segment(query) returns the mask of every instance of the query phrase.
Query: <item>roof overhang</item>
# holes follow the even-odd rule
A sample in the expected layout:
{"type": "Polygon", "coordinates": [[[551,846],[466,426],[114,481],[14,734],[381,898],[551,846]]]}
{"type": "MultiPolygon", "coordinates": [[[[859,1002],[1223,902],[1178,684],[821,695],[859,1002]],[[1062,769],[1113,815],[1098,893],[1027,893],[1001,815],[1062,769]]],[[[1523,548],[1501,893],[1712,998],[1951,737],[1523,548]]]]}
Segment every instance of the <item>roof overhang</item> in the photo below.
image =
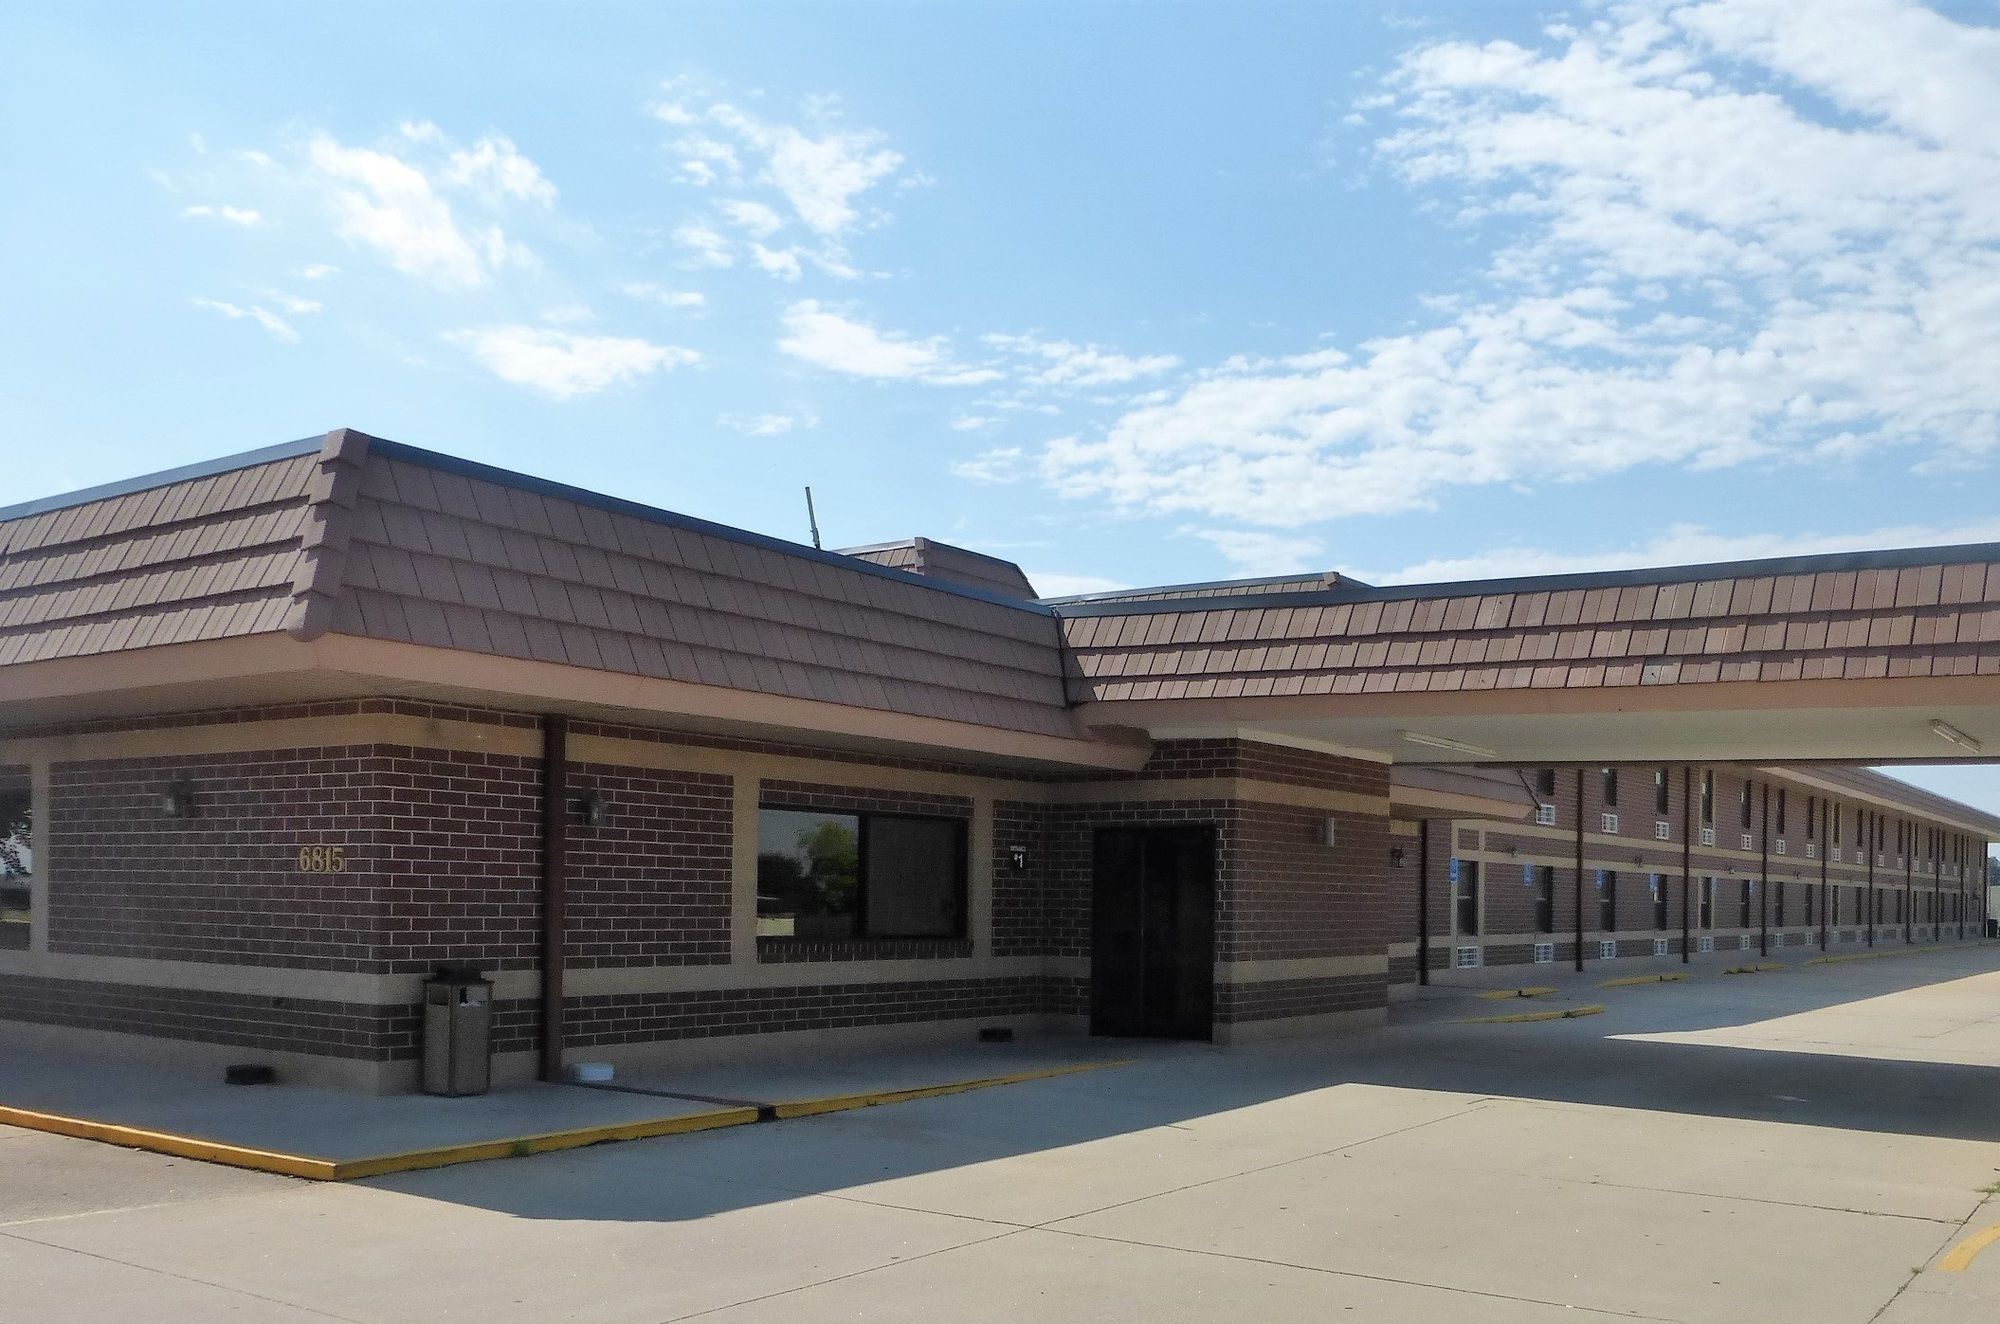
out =
{"type": "Polygon", "coordinates": [[[1549,764],[1599,762],[1743,762],[1934,763],[2000,759],[2000,674],[1945,677],[1894,677],[1642,687],[1112,701],[1084,704],[1076,711],[1087,724],[1137,727],[1157,736],[1222,735],[1255,728],[1292,741],[1363,753],[1405,764],[1549,764]],[[1975,751],[1938,736],[1930,723],[1940,720],[1980,745],[1975,751]]]}
{"type": "Polygon", "coordinates": [[[0,732],[106,718],[363,697],[394,697],[532,711],[678,730],[692,734],[800,743],[906,757],[987,763],[1020,770],[1135,770],[1144,764],[1149,745],[1135,733],[1079,731],[1073,739],[734,689],[337,634],[302,642],[281,634],[264,634],[38,662],[8,668],[0,708],[0,732]]]}

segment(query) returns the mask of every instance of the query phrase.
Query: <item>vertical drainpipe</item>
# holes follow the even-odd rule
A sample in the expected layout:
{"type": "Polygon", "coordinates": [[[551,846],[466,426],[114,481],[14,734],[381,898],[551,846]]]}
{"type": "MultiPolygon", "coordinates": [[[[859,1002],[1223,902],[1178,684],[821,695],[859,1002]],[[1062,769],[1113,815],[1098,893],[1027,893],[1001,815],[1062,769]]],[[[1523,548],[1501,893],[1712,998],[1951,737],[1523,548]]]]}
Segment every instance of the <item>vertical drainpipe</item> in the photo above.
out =
{"type": "Polygon", "coordinates": [[[557,1083],[562,1077],[564,1049],[564,975],[566,924],[566,856],[568,807],[566,801],[568,774],[566,717],[546,714],[543,719],[542,801],[541,1000],[540,1080],[557,1083]]]}
{"type": "Polygon", "coordinates": [[[1942,940],[1942,849],[1936,849],[1933,854],[1934,879],[1933,898],[1933,915],[1930,926],[1934,943],[1942,940]]]}
{"type": "Polygon", "coordinates": [[[1866,878],[1866,905],[1867,945],[1872,948],[1875,944],[1876,895],[1874,875],[1876,852],[1878,818],[1871,814],[1864,819],[1863,834],[1867,873],[1866,878]]]}
{"type": "Polygon", "coordinates": [[[1583,898],[1585,847],[1584,836],[1584,788],[1585,770],[1579,766],[1576,776],[1575,829],[1574,831],[1575,858],[1574,920],[1575,934],[1574,969],[1580,973],[1585,969],[1584,944],[1584,905],[1583,898]]]}
{"type": "Polygon", "coordinates": [[[1818,905],[1820,925],[1820,948],[1823,953],[1827,950],[1829,938],[1829,911],[1830,895],[1828,881],[1828,857],[1831,834],[1828,828],[1831,813],[1836,812],[1830,799],[1825,802],[1819,818],[1820,838],[1817,851],[1820,869],[1818,905]]]}
{"type": "Polygon", "coordinates": [[[1770,884],[1769,863],[1771,836],[1771,788],[1768,780],[1762,784],[1762,810],[1759,891],[1759,940],[1760,956],[1769,956],[1769,936],[1770,884]]]}
{"type": "Polygon", "coordinates": [[[1420,987],[1430,984],[1429,967],[1429,933],[1428,920],[1430,856],[1427,819],[1419,819],[1418,824],[1419,831],[1418,850],[1419,880],[1418,884],[1419,926],[1417,942],[1417,976],[1420,987]]]}
{"type": "Polygon", "coordinates": [[[1903,828],[1905,836],[1905,885],[1902,903],[1904,912],[1902,928],[1907,946],[1913,944],[1914,915],[1913,870],[1914,866],[1915,824],[1906,822],[1903,828]]]}
{"type": "Polygon", "coordinates": [[[1683,964],[1690,963],[1690,922],[1689,911],[1691,880],[1692,825],[1692,766],[1683,765],[1683,851],[1681,889],[1681,959],[1683,964]]]}

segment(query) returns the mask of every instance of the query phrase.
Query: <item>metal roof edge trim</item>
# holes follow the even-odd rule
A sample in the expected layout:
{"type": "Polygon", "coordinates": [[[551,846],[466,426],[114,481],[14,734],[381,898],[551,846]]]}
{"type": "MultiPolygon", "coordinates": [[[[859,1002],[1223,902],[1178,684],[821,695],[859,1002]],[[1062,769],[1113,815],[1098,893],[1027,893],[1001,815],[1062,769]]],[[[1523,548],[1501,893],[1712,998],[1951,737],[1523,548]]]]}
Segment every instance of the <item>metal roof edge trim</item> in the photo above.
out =
{"type": "Polygon", "coordinates": [[[110,499],[180,482],[194,480],[274,461],[317,452],[324,442],[326,433],[86,488],[35,499],[0,508],[0,523],[97,501],[110,499]]]}
{"type": "Polygon", "coordinates": [[[1513,593],[1641,586],[1700,581],[2000,561],[2000,542],[1892,549],[1638,569],[1372,587],[1348,581],[1336,588],[1255,595],[1225,595],[1209,598],[1094,602],[1070,600],[1044,600],[1063,617],[1076,617],[1323,605],[1399,600],[1488,596],[1513,593]]]}
{"type": "Polygon", "coordinates": [[[372,455],[402,460],[476,479],[557,497],[594,508],[680,528],[834,567],[1051,618],[1057,613],[1040,603],[924,576],[770,536],[491,465],[382,438],[373,438],[372,455]]]}

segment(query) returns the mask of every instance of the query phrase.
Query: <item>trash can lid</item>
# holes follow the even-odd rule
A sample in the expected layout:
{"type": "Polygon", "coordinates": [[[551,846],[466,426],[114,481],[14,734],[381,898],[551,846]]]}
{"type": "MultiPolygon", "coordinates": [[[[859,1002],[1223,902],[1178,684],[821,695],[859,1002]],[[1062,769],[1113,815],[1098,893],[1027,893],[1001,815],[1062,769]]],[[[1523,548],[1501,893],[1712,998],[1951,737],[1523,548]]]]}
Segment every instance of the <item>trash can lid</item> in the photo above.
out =
{"type": "Polygon", "coordinates": [[[469,966],[439,966],[428,982],[457,985],[483,983],[490,983],[478,968],[469,966]]]}

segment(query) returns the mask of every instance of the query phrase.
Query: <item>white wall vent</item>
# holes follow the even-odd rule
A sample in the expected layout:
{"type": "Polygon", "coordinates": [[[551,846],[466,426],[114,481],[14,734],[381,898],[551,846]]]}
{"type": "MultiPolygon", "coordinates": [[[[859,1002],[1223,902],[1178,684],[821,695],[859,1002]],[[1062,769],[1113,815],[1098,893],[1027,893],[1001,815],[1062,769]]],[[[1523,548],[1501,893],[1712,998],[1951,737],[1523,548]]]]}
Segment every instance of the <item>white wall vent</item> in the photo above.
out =
{"type": "Polygon", "coordinates": [[[1543,803],[1536,806],[1535,823],[1542,826],[1554,826],[1556,822],[1556,807],[1552,804],[1543,803]]]}
{"type": "Polygon", "coordinates": [[[1669,821],[1664,819],[1659,819],[1655,821],[1654,834],[1656,840],[1671,840],[1671,827],[1669,821]]]}
{"type": "Polygon", "coordinates": [[[1534,963],[1541,964],[1553,963],[1555,949],[1553,943],[1535,943],[1533,950],[1533,957],[1534,963]]]}
{"type": "Polygon", "coordinates": [[[1475,946],[1461,946],[1454,948],[1454,967],[1462,969],[1479,968],[1482,963],[1482,947],[1475,946]]]}
{"type": "Polygon", "coordinates": [[[1669,940],[1662,938],[1655,938],[1653,942],[1653,955],[1657,957],[1669,955],[1669,940]]]}
{"type": "Polygon", "coordinates": [[[1614,940],[1602,940],[1599,944],[1599,958],[1606,960],[1615,959],[1618,955],[1618,943],[1614,940]]]}
{"type": "Polygon", "coordinates": [[[1751,938],[1749,934],[1739,934],[1738,943],[1738,950],[1749,950],[1751,946],[1751,938]]]}
{"type": "Polygon", "coordinates": [[[1752,833],[1744,832],[1740,838],[1740,849],[1747,851],[1754,849],[1754,838],[1752,833]]]}
{"type": "Polygon", "coordinates": [[[1843,859],[1843,848],[1837,845],[1830,848],[1830,858],[1832,862],[1841,862],[1843,859]]]}
{"type": "Polygon", "coordinates": [[[1715,831],[1712,826],[1705,826],[1700,829],[1699,838],[1700,844],[1704,846],[1714,846],[1716,840],[1715,831]]]}
{"type": "Polygon", "coordinates": [[[1714,939],[1712,935],[1702,935],[1698,938],[1697,951],[1703,953],[1709,953],[1714,951],[1714,939]]]}
{"type": "Polygon", "coordinates": [[[1775,838],[1773,844],[1774,854],[1783,855],[1787,854],[1787,847],[1785,839],[1781,838],[1775,838]]]}
{"type": "Polygon", "coordinates": [[[1616,813],[1600,813],[1600,831],[1609,834],[1619,832],[1619,819],[1616,813]]]}
{"type": "Polygon", "coordinates": [[[1817,858],[1817,847],[1814,843],[1808,842],[1805,847],[1805,857],[1810,860],[1817,858]]]}

